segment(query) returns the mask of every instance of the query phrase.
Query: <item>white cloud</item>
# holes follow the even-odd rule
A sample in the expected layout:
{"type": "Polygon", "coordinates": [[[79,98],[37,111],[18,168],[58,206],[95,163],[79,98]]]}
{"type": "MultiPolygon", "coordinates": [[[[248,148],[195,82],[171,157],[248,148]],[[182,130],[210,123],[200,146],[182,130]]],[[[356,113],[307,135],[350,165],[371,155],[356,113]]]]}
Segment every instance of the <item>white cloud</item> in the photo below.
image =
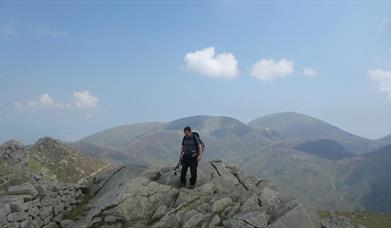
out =
{"type": "Polygon", "coordinates": [[[380,27],[383,31],[390,32],[391,32],[391,20],[389,19],[385,19],[385,21],[384,19],[380,25],[380,27]]]}
{"type": "Polygon", "coordinates": [[[24,105],[19,102],[15,101],[14,103],[14,107],[18,108],[19,109],[25,108],[24,107],[24,105]]]}
{"type": "Polygon", "coordinates": [[[237,61],[235,57],[232,53],[225,53],[225,52],[218,54],[215,53],[215,47],[209,47],[207,48],[187,53],[184,59],[185,61],[185,65],[187,70],[192,72],[208,76],[212,78],[222,78],[229,79],[236,78],[238,74],[238,65],[237,61]]]}
{"type": "Polygon", "coordinates": [[[47,93],[42,94],[39,98],[27,101],[25,103],[17,101],[14,102],[14,107],[19,109],[40,110],[38,109],[51,108],[59,109],[70,108],[93,108],[97,107],[98,98],[91,94],[87,91],[77,91],[73,93],[74,99],[71,103],[60,103],[56,102],[54,98],[47,93]]]}
{"type": "Polygon", "coordinates": [[[312,68],[305,68],[304,67],[303,72],[304,75],[309,77],[313,77],[317,76],[317,72],[312,68]]]}
{"type": "Polygon", "coordinates": [[[57,31],[47,26],[24,26],[18,23],[14,22],[10,23],[9,23],[2,25],[0,25],[0,35],[8,35],[8,36],[17,34],[18,33],[24,33],[36,35],[41,36],[42,36],[63,37],[68,35],[67,33],[59,31],[57,31]]]}
{"type": "Polygon", "coordinates": [[[0,35],[14,35],[16,33],[17,25],[16,23],[10,23],[0,26],[0,35]]]}
{"type": "Polygon", "coordinates": [[[24,103],[18,102],[14,102],[14,107],[21,109],[22,108],[34,109],[49,108],[63,108],[69,106],[69,105],[61,103],[56,103],[54,99],[49,94],[45,93],[35,100],[30,100],[23,104],[24,103]]]}
{"type": "Polygon", "coordinates": [[[272,79],[284,77],[290,74],[294,71],[294,65],[293,61],[282,59],[277,62],[272,59],[260,59],[260,60],[253,64],[251,71],[251,76],[255,77],[256,79],[263,80],[272,80],[272,79]]]}
{"type": "Polygon", "coordinates": [[[381,92],[386,93],[386,94],[390,100],[391,98],[391,71],[387,71],[380,69],[376,69],[374,70],[370,70],[369,72],[369,76],[372,80],[377,82],[378,84],[378,90],[381,92]]]}
{"type": "Polygon", "coordinates": [[[73,95],[75,99],[75,105],[80,108],[92,108],[96,107],[98,100],[98,98],[94,96],[88,91],[81,91],[77,92],[74,92],[73,95]]]}
{"type": "Polygon", "coordinates": [[[40,27],[30,27],[29,29],[31,33],[38,35],[46,36],[59,37],[63,37],[68,35],[67,33],[53,30],[53,29],[47,26],[42,26],[40,27]]]}

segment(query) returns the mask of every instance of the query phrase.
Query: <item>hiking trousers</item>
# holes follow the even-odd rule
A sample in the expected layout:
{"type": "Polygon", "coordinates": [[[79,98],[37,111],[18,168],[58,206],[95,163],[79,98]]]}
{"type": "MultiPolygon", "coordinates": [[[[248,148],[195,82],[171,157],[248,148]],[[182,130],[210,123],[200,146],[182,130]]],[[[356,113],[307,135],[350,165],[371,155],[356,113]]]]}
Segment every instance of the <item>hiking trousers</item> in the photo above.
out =
{"type": "Polygon", "coordinates": [[[195,185],[197,180],[197,172],[198,162],[197,157],[193,157],[191,158],[183,158],[181,163],[182,163],[181,175],[180,179],[182,184],[186,184],[186,177],[188,168],[190,168],[191,177],[190,180],[190,185],[195,185]]]}

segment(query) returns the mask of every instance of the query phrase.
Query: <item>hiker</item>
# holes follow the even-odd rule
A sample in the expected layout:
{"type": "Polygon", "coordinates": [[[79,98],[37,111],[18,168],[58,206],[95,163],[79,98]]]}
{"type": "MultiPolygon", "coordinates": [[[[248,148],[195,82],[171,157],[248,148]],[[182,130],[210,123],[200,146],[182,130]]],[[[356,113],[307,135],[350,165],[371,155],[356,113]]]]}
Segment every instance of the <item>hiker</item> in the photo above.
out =
{"type": "Polygon", "coordinates": [[[186,176],[188,168],[190,168],[191,177],[190,180],[190,184],[189,189],[194,189],[197,179],[197,169],[198,163],[202,158],[203,148],[199,138],[196,133],[192,133],[192,129],[188,126],[184,128],[184,135],[181,148],[180,155],[180,160],[182,165],[180,181],[181,181],[181,187],[186,187],[186,176]]]}

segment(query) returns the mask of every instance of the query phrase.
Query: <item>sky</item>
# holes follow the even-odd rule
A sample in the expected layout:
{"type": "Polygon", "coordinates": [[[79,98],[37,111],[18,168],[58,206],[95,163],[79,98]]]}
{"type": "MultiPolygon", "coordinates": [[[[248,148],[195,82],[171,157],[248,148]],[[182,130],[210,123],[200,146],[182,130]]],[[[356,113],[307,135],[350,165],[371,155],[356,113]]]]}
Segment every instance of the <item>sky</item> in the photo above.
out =
{"type": "Polygon", "coordinates": [[[8,2],[0,2],[0,141],[14,138],[30,143],[43,136],[51,136],[67,141],[72,141],[101,130],[123,124],[154,121],[169,121],[183,117],[202,114],[230,116],[245,122],[264,115],[278,112],[293,111],[310,115],[328,122],[354,134],[374,139],[391,134],[391,2],[340,2],[328,1],[312,3],[307,1],[251,2],[228,1],[202,2],[153,1],[147,2],[62,1],[8,2]]]}

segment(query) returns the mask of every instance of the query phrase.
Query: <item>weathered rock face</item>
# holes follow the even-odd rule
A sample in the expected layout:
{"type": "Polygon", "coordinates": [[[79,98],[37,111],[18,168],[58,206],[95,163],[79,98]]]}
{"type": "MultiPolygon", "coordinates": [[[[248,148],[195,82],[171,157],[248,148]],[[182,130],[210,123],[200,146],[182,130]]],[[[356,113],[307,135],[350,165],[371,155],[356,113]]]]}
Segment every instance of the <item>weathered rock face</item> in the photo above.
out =
{"type": "Polygon", "coordinates": [[[83,195],[83,191],[84,187],[74,184],[68,184],[44,181],[35,184],[27,183],[9,187],[8,192],[0,195],[0,228],[7,227],[35,228],[46,227],[71,227],[64,225],[63,217],[74,208],[80,201],[83,195]]]}
{"type": "Polygon", "coordinates": [[[270,182],[253,177],[246,177],[235,167],[230,167],[219,161],[200,162],[198,170],[198,181],[195,189],[178,188],[179,177],[175,175],[173,169],[163,169],[128,166],[97,176],[92,191],[95,196],[91,202],[91,208],[83,218],[75,223],[74,227],[188,227],[288,227],[292,228],[299,227],[313,228],[321,227],[321,222],[319,216],[300,203],[279,193],[270,182]]]}
{"type": "Polygon", "coordinates": [[[0,156],[2,156],[9,164],[14,165],[16,164],[24,161],[26,157],[26,151],[24,146],[21,142],[14,140],[10,140],[1,145],[2,148],[0,148],[0,156]]]}
{"type": "Polygon", "coordinates": [[[33,183],[41,179],[52,180],[56,180],[60,182],[71,183],[83,183],[90,177],[94,175],[98,172],[110,166],[110,164],[105,162],[90,158],[60,142],[47,137],[41,138],[38,142],[31,146],[25,146],[18,141],[12,140],[0,145],[0,192],[7,190],[9,186],[17,185],[22,183],[29,182],[33,183]]]}

